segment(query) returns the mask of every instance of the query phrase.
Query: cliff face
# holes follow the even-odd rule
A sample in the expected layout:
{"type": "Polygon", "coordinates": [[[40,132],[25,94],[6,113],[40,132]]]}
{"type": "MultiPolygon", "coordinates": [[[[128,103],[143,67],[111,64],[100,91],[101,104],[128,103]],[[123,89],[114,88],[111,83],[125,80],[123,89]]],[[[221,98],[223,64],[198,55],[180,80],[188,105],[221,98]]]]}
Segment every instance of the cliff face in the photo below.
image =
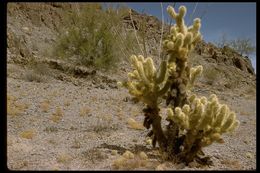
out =
{"type": "MultiPolygon", "coordinates": [[[[7,16],[7,26],[8,52],[7,59],[9,63],[13,63],[26,64],[29,57],[36,55],[42,55],[47,56],[49,55],[48,51],[51,45],[55,43],[55,39],[58,32],[58,27],[64,23],[64,16],[74,10],[80,10],[80,5],[69,3],[8,3],[7,16]]],[[[240,85],[242,80],[243,82],[249,85],[255,85],[255,73],[251,63],[248,57],[244,57],[227,47],[220,49],[210,43],[205,43],[203,40],[196,48],[190,59],[191,64],[201,64],[205,66],[209,69],[214,69],[218,71],[218,79],[221,79],[220,83],[224,85],[232,81],[236,80],[240,85]]],[[[158,50],[161,32],[161,23],[156,17],[138,13],[134,11],[132,11],[133,22],[138,33],[142,30],[139,24],[144,22],[146,49],[147,54],[153,56],[154,61],[159,62],[158,55],[158,50]]],[[[129,15],[125,15],[122,19],[123,26],[129,30],[133,30],[133,26],[129,15]]],[[[169,31],[169,26],[164,25],[164,34],[169,31]]],[[[203,25],[207,25],[204,22],[203,25]]]]}

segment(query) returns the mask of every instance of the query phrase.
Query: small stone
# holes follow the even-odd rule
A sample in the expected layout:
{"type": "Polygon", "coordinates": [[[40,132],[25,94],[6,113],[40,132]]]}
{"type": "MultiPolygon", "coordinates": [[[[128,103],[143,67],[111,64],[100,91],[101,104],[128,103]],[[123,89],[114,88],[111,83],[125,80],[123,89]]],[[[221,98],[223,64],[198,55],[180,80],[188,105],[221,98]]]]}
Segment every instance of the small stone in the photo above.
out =
{"type": "Polygon", "coordinates": [[[176,169],[184,169],[186,165],[183,163],[179,163],[181,164],[176,165],[176,169]]]}
{"type": "Polygon", "coordinates": [[[246,144],[250,143],[246,140],[242,141],[246,144]]]}
{"type": "Polygon", "coordinates": [[[22,30],[26,32],[29,32],[31,30],[27,27],[22,27],[22,30]]]}
{"type": "Polygon", "coordinates": [[[133,142],[137,142],[137,139],[133,139],[133,142]]]}
{"type": "Polygon", "coordinates": [[[222,156],[218,153],[213,156],[217,159],[220,159],[221,157],[222,156]]]}
{"type": "Polygon", "coordinates": [[[197,163],[193,161],[194,162],[191,162],[187,165],[191,168],[195,168],[197,165],[197,163]]]}
{"type": "Polygon", "coordinates": [[[248,152],[247,151],[246,156],[247,158],[252,159],[254,157],[252,153],[248,152]]]}
{"type": "Polygon", "coordinates": [[[112,155],[116,155],[117,154],[117,150],[112,150],[111,153],[112,155]]]}

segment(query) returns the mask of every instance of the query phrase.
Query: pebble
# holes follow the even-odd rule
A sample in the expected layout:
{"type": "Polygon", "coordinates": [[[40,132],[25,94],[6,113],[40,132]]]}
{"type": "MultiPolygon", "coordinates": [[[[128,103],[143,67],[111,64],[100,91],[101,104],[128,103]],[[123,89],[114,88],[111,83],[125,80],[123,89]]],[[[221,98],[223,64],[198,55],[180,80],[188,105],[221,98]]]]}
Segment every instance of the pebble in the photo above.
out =
{"type": "Polygon", "coordinates": [[[117,154],[117,150],[112,150],[111,153],[112,155],[116,155],[117,154]]]}
{"type": "Polygon", "coordinates": [[[165,170],[165,165],[163,164],[158,165],[155,169],[156,170],[165,170]]]}
{"type": "Polygon", "coordinates": [[[183,169],[187,166],[183,163],[181,163],[177,165],[176,168],[177,169],[183,169]]]}
{"type": "Polygon", "coordinates": [[[248,152],[247,151],[246,156],[247,158],[252,159],[254,157],[252,153],[248,152]]]}

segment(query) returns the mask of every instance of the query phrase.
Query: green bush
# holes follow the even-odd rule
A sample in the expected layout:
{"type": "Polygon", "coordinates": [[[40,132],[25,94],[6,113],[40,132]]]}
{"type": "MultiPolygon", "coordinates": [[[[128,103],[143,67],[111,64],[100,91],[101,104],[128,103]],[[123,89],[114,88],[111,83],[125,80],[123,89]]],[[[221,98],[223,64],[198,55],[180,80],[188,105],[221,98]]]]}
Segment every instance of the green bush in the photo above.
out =
{"type": "Polygon", "coordinates": [[[81,5],[78,9],[75,3],[75,9],[72,8],[71,12],[66,14],[65,18],[66,18],[65,26],[63,25],[59,35],[53,52],[55,56],[68,60],[72,61],[78,65],[90,66],[94,66],[95,68],[107,70],[115,67],[123,56],[130,56],[125,54],[129,48],[129,46],[134,46],[129,44],[129,37],[127,33],[124,37],[122,34],[122,17],[126,14],[126,10],[113,10],[109,8],[105,10],[102,8],[100,4],[90,3],[85,4],[81,5]]]}

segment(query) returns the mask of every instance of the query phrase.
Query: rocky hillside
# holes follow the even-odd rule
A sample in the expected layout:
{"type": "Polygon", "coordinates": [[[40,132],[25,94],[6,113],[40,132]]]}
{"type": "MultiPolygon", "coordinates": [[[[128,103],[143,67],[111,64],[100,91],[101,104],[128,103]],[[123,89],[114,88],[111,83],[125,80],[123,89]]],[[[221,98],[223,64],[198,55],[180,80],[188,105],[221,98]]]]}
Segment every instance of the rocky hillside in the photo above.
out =
{"type": "MultiPolygon", "coordinates": [[[[46,3],[42,4],[32,3],[8,3],[8,21],[7,25],[8,47],[8,55],[7,57],[8,63],[12,63],[27,64],[30,60],[30,58],[35,57],[47,58],[56,58],[54,57],[48,57],[49,53],[47,52],[54,42],[57,35],[57,27],[61,26],[64,21],[63,15],[73,10],[76,10],[76,6],[68,3],[46,3]]],[[[208,76],[209,80],[214,80],[214,83],[219,81],[221,85],[229,88],[229,85],[233,85],[235,82],[234,87],[238,87],[241,85],[248,85],[255,86],[255,74],[251,63],[248,57],[244,57],[235,52],[231,49],[227,47],[220,49],[210,43],[201,42],[196,48],[193,55],[191,55],[191,63],[198,64],[202,64],[206,66],[206,70],[217,71],[216,76],[208,76]]],[[[155,17],[142,14],[142,15],[132,10],[133,22],[138,33],[139,29],[137,25],[141,22],[145,23],[146,33],[147,54],[153,56],[154,60],[158,62],[158,48],[160,39],[161,29],[160,21],[155,17]]],[[[130,29],[134,29],[129,15],[125,15],[122,19],[125,28],[130,29]]],[[[170,26],[165,26],[164,33],[168,32],[170,26]]]]}
{"type": "MultiPolygon", "coordinates": [[[[220,49],[210,43],[201,42],[190,56],[190,64],[195,65],[201,64],[204,68],[203,74],[194,87],[194,92],[200,95],[207,96],[213,93],[217,94],[222,102],[227,104],[236,112],[241,123],[241,129],[229,136],[225,137],[226,144],[221,145],[213,145],[207,149],[205,153],[213,156],[214,165],[210,167],[175,165],[158,160],[158,151],[152,148],[144,140],[148,131],[141,125],[133,128],[127,124],[129,118],[133,118],[140,123],[143,121],[142,111],[143,105],[130,98],[126,90],[117,87],[116,82],[126,77],[130,67],[127,61],[123,60],[116,70],[104,73],[93,68],[87,68],[83,66],[76,66],[69,62],[54,57],[50,52],[51,48],[55,45],[59,27],[64,24],[65,15],[76,10],[80,10],[80,6],[72,3],[8,3],[7,16],[7,70],[8,120],[7,124],[8,138],[8,168],[13,169],[56,170],[60,169],[73,170],[100,169],[113,169],[112,162],[127,150],[134,152],[145,151],[149,158],[145,167],[141,169],[235,169],[256,169],[256,163],[256,107],[255,103],[256,83],[256,76],[249,59],[240,55],[227,47],[220,49]]],[[[158,49],[161,32],[161,25],[159,20],[155,17],[137,13],[133,10],[132,15],[135,28],[139,33],[138,22],[144,22],[146,26],[146,36],[147,54],[159,64],[158,49]]],[[[129,15],[122,16],[122,25],[126,31],[134,29],[129,15]]],[[[132,169],[140,169],[139,167],[134,167],[140,162],[132,162],[132,169]]],[[[163,33],[167,33],[168,29],[166,25],[163,33]]]]}

